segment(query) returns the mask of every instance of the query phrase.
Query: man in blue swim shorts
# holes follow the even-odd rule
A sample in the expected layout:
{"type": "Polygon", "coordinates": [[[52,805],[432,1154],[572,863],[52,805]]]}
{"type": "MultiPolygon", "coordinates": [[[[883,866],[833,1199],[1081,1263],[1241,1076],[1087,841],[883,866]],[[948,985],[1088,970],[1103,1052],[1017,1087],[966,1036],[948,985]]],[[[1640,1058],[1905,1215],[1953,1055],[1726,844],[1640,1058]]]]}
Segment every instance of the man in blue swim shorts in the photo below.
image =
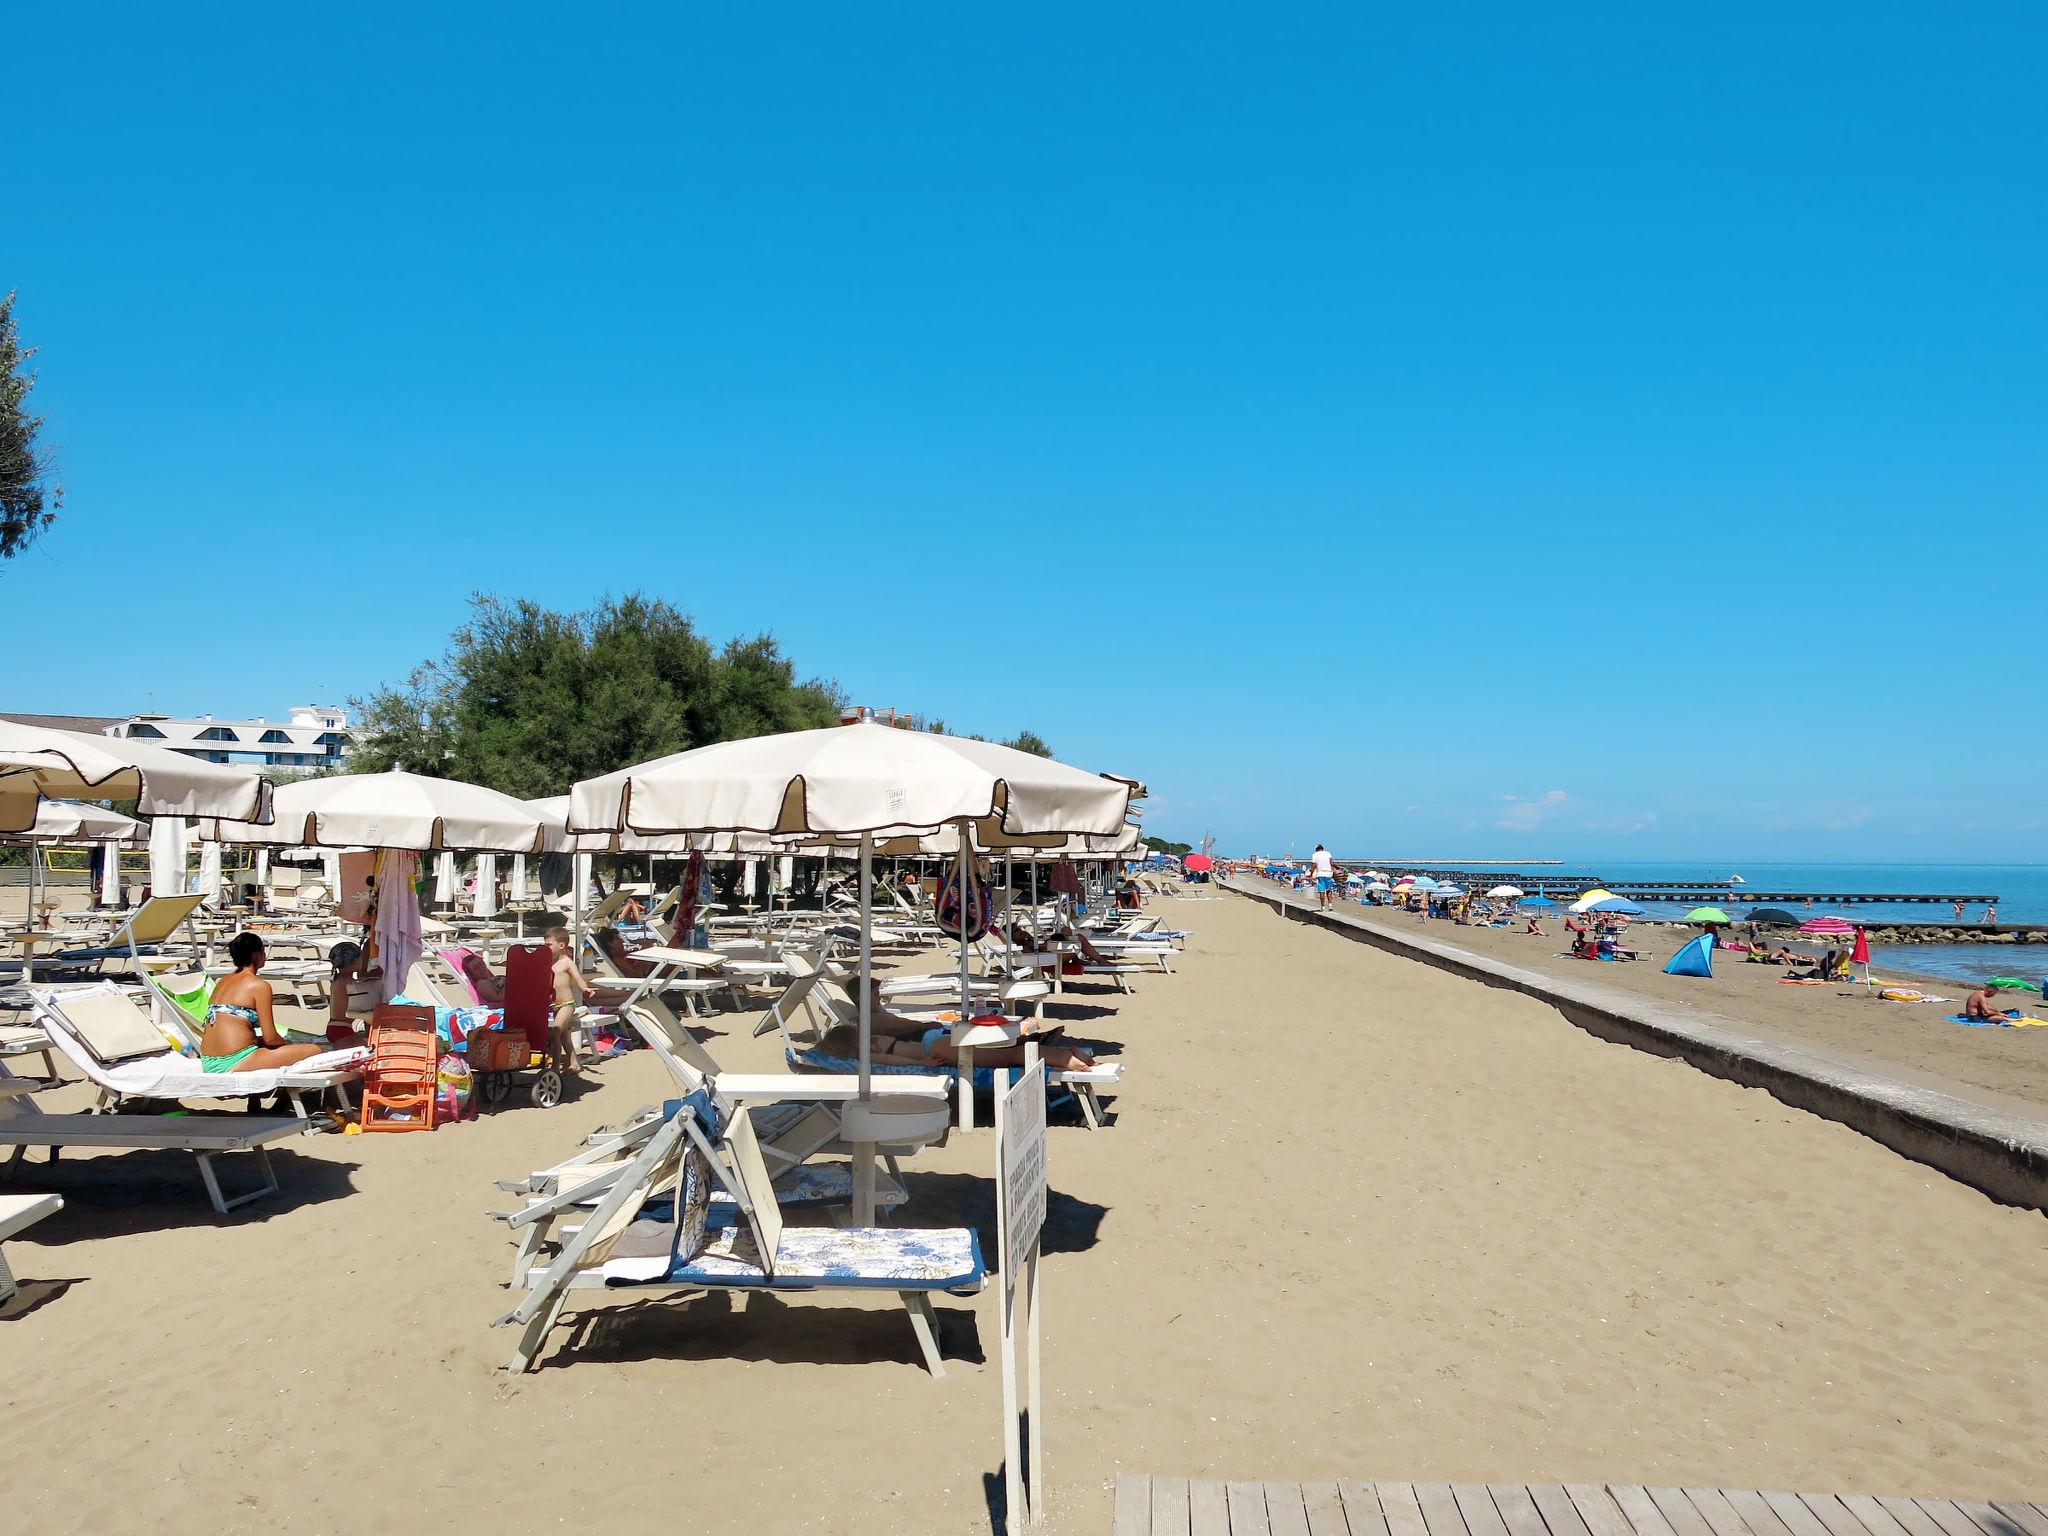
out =
{"type": "Polygon", "coordinates": [[[1334,867],[1332,858],[1323,845],[1318,844],[1311,858],[1311,866],[1316,888],[1318,909],[1326,911],[1332,906],[1334,885],[1334,867]]]}

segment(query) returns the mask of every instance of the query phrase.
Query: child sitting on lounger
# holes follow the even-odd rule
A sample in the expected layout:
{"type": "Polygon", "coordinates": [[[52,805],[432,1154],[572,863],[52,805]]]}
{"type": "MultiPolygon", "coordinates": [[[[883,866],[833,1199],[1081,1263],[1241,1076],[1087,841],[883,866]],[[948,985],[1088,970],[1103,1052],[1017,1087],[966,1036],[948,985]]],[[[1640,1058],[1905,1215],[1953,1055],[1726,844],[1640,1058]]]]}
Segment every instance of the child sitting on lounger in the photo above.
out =
{"type": "MultiPolygon", "coordinates": [[[[948,1025],[925,1027],[917,1038],[904,1038],[885,1033],[871,1033],[870,1042],[872,1061],[894,1065],[958,1067],[959,1051],[951,1042],[948,1025]]],[[[1057,1043],[1040,1044],[1039,1055],[1050,1070],[1089,1071],[1096,1065],[1091,1054],[1081,1048],[1057,1043]]],[[[859,1044],[858,1027],[843,1023],[825,1031],[818,1047],[824,1055],[847,1060],[857,1059],[859,1044]]],[[[1018,1067],[1025,1065],[1025,1046],[1019,1045],[975,1047],[975,1066],[1018,1067]]]]}

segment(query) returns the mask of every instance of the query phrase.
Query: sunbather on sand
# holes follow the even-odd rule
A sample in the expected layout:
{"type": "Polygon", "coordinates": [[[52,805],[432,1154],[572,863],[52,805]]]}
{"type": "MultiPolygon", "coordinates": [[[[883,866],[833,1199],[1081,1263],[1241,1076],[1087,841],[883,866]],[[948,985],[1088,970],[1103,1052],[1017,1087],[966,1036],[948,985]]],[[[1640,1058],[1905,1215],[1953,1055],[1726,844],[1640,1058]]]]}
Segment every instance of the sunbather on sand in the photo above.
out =
{"type": "Polygon", "coordinates": [[[1532,915],[1528,920],[1525,933],[1529,935],[1544,937],[1548,936],[1546,932],[1540,925],[1539,919],[1532,915]]]}
{"type": "Polygon", "coordinates": [[[317,1044],[288,1044],[274,1026],[272,988],[259,974],[267,956],[261,938],[245,931],[230,941],[228,951],[237,969],[214,988],[200,1045],[202,1066],[207,1073],[227,1073],[282,1068],[321,1053],[324,1047],[317,1044]]]}
{"type": "MultiPolygon", "coordinates": [[[[871,1060],[895,1065],[955,1067],[959,1061],[959,1050],[950,1042],[948,1026],[925,1027],[918,1038],[910,1039],[883,1033],[870,1033],[871,1060]]],[[[1048,1042],[1039,1046],[1040,1059],[1052,1070],[1087,1071],[1095,1066],[1093,1055],[1078,1047],[1048,1042]]],[[[842,1024],[826,1030],[818,1048],[826,1055],[842,1059],[854,1059],[858,1055],[859,1035],[856,1025],[842,1024]]],[[[978,1067],[1020,1067],[1025,1065],[1025,1047],[1021,1045],[975,1047],[974,1064],[978,1067]]]]}
{"type": "Polygon", "coordinates": [[[1967,995],[1964,1006],[1964,1018],[1994,1022],[2009,1022],[2014,1016],[2012,1011],[1994,1006],[1997,1000],[1997,990],[1987,983],[1967,995]]]}

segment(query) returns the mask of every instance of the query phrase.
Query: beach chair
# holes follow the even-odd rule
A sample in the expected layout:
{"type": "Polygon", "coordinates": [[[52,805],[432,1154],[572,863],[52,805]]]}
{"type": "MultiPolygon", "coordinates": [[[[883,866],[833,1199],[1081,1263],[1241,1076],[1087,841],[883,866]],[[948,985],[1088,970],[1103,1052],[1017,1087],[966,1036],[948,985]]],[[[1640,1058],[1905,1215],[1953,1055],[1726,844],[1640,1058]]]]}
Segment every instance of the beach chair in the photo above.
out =
{"type": "Polygon", "coordinates": [[[787,1227],[748,1116],[728,1113],[707,1092],[683,1100],[663,1119],[550,1263],[521,1277],[528,1294],[494,1324],[521,1328],[509,1369],[527,1371],[571,1294],[621,1294],[625,1299],[734,1290],[789,1294],[842,1290],[891,1290],[905,1305],[926,1364],[935,1377],[945,1374],[930,1297],[936,1292],[970,1297],[984,1288],[986,1273],[974,1229],[787,1227]],[[712,1202],[713,1184],[722,1188],[729,1201],[712,1202]]]}
{"type": "MultiPolygon", "coordinates": [[[[207,1074],[196,1057],[173,1047],[158,1023],[111,981],[77,989],[31,989],[33,1015],[53,1044],[99,1092],[93,1113],[102,1113],[123,1100],[250,1099],[283,1092],[299,1120],[309,1120],[308,1094],[315,1103],[360,1077],[367,1053],[359,1047],[325,1053],[283,1068],[207,1074]]],[[[189,1031],[196,1050],[198,1031],[189,1031]]]]}
{"type": "Polygon", "coordinates": [[[438,1110],[438,1041],[432,1007],[386,1004],[375,1010],[369,1030],[369,1061],[365,1070],[361,1101],[360,1128],[363,1133],[433,1130],[438,1110]]]}
{"type": "Polygon", "coordinates": [[[44,1113],[23,1090],[29,1086],[0,1067],[0,1148],[13,1148],[7,1166],[10,1172],[18,1168],[30,1147],[46,1148],[54,1162],[62,1150],[164,1150],[194,1152],[213,1208],[222,1215],[280,1189],[267,1149],[270,1142],[306,1134],[310,1122],[298,1117],[265,1117],[253,1115],[121,1115],[44,1113]],[[264,1177],[263,1186],[229,1200],[223,1196],[213,1159],[239,1150],[253,1152],[264,1177]]]}
{"type": "MultiPolygon", "coordinates": [[[[62,1198],[54,1194],[30,1194],[26,1195],[0,1195],[0,1243],[17,1234],[29,1226],[60,1209],[63,1204],[62,1198]]],[[[6,1303],[18,1293],[19,1287],[7,1263],[4,1252],[0,1250],[0,1304],[6,1303]]]]}
{"type": "MultiPolygon", "coordinates": [[[[584,1147],[565,1161],[516,1181],[499,1181],[499,1188],[530,1198],[520,1211],[490,1213],[520,1236],[513,1257],[510,1285],[515,1290],[548,1248],[573,1238],[577,1223],[595,1206],[663,1122],[675,1113],[682,1101],[673,1100],[662,1106],[643,1109],[621,1129],[606,1129],[586,1139],[584,1147]]],[[[778,1204],[785,1213],[822,1212],[842,1226],[850,1214],[854,1183],[850,1163],[836,1162],[786,1162],[770,1176],[778,1204]]],[[[898,1138],[889,1145],[888,1172],[876,1180],[877,1210],[893,1211],[908,1199],[894,1156],[908,1155],[910,1138],[920,1145],[943,1140],[949,1118],[944,1106],[917,1099],[884,1099],[871,1105],[894,1118],[884,1133],[898,1138]]],[[[771,1162],[760,1109],[747,1111],[767,1164],[771,1162]]],[[[722,1116],[739,1112],[735,1106],[712,1095],[722,1116]]],[[[713,1189],[714,1202],[731,1200],[723,1190],[713,1189]]]]}
{"type": "Polygon", "coordinates": [[[183,925],[202,904],[203,896],[197,893],[183,896],[153,897],[134,910],[104,943],[58,952],[53,958],[57,967],[103,969],[106,959],[125,958],[132,962],[144,954],[159,954],[179,927],[183,925]]]}
{"type": "MultiPolygon", "coordinates": [[[[1046,1069],[1048,1110],[1073,1102],[1090,1130],[1102,1129],[1104,1108],[1099,1093],[1119,1087],[1124,1074],[1122,1062],[1098,1063],[1089,1072],[1046,1069]]],[[[832,1056],[819,1049],[787,1042],[784,1057],[792,1073],[800,1077],[814,1073],[858,1076],[858,1061],[832,1056]]],[[[939,1079],[948,1095],[960,1095],[960,1074],[956,1068],[942,1065],[918,1066],[906,1063],[870,1061],[870,1076],[915,1076],[939,1079]]],[[[973,1092],[993,1094],[998,1084],[1012,1086],[1023,1069],[976,1066],[968,1086],[973,1092]]]]}

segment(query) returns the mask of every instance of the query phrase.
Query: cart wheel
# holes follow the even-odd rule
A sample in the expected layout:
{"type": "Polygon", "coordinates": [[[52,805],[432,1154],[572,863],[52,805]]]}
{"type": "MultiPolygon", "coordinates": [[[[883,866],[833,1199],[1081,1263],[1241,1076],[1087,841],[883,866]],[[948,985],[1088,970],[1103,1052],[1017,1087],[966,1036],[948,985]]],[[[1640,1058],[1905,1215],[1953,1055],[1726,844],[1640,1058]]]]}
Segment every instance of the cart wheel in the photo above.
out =
{"type": "Polygon", "coordinates": [[[560,1073],[552,1068],[544,1068],[537,1073],[531,1092],[531,1100],[537,1107],[552,1108],[560,1102],[562,1091],[562,1079],[560,1073]]]}
{"type": "Polygon", "coordinates": [[[490,1072],[482,1074],[481,1093],[485,1103],[496,1105],[504,1101],[509,1095],[512,1085],[511,1075],[503,1072],[490,1072]]]}

